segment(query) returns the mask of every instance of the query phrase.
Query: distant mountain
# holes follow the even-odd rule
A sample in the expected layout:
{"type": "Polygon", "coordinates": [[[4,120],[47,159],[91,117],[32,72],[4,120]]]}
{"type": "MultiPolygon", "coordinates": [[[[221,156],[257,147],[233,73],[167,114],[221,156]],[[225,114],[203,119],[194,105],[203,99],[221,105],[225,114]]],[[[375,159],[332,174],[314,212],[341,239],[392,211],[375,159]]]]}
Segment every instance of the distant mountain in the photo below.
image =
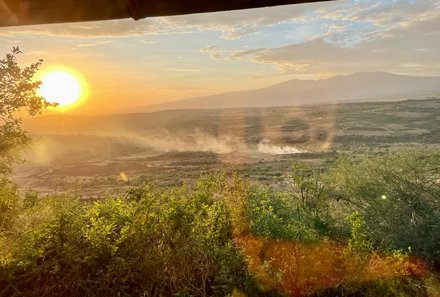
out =
{"type": "Polygon", "coordinates": [[[374,101],[427,98],[427,97],[440,95],[440,76],[428,77],[419,77],[400,75],[382,72],[360,72],[345,76],[335,76],[327,79],[317,80],[291,80],[265,88],[246,91],[225,93],[215,95],[186,99],[162,104],[137,107],[126,112],[147,112],[180,109],[215,109],[241,107],[295,106],[322,103],[341,102],[374,101]]]}

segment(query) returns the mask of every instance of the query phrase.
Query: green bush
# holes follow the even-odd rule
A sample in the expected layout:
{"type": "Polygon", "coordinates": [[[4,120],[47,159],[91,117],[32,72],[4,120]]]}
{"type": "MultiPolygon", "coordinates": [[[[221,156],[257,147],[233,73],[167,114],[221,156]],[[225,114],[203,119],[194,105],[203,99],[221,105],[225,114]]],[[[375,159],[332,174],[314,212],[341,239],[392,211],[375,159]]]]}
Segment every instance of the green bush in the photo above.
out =
{"type": "MultiPolygon", "coordinates": [[[[14,296],[59,296],[60,292],[68,296],[224,296],[231,293],[234,287],[244,290],[252,290],[252,280],[248,274],[244,262],[233,241],[231,216],[225,197],[225,179],[218,174],[202,178],[195,187],[182,187],[163,189],[147,186],[130,190],[126,198],[108,198],[92,203],[86,203],[69,196],[46,197],[25,200],[18,212],[17,220],[0,239],[0,245],[9,247],[0,251],[2,261],[0,267],[0,293],[14,296]]],[[[9,208],[2,215],[8,214],[9,208]]]]}
{"type": "Polygon", "coordinates": [[[258,236],[270,237],[288,240],[305,241],[309,242],[318,240],[320,234],[316,227],[313,216],[302,208],[295,204],[289,196],[284,193],[275,192],[270,189],[259,187],[252,187],[249,191],[245,201],[246,215],[249,219],[249,228],[251,233],[258,236]]]}
{"type": "Polygon", "coordinates": [[[346,213],[357,211],[364,220],[368,235],[376,247],[410,251],[415,255],[423,258],[436,265],[440,265],[440,156],[439,152],[423,153],[411,151],[377,156],[366,156],[359,158],[341,158],[332,172],[329,179],[333,185],[335,197],[340,200],[340,206],[345,207],[346,213]]]}
{"type": "Polygon", "coordinates": [[[333,220],[329,212],[330,206],[330,201],[322,181],[320,168],[316,168],[299,163],[292,165],[292,169],[286,180],[288,186],[287,190],[283,191],[277,189],[255,185],[248,189],[244,203],[246,211],[243,215],[249,220],[249,230],[253,235],[289,240],[293,240],[303,242],[312,242],[325,237],[335,236],[336,232],[333,220]]]}
{"type": "Polygon", "coordinates": [[[0,236],[1,236],[10,231],[15,222],[15,221],[19,206],[19,199],[18,194],[15,187],[8,181],[4,179],[0,178],[0,236]]]}

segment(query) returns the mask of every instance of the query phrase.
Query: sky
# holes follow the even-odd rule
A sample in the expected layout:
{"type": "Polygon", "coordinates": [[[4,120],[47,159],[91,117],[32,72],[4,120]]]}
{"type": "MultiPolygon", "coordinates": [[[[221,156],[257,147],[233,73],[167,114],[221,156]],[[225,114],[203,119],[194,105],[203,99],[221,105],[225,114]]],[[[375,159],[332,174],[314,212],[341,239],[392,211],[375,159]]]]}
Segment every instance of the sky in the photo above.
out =
{"type": "Polygon", "coordinates": [[[23,52],[19,59],[20,64],[27,65],[40,58],[45,59],[41,71],[59,65],[73,69],[81,75],[88,86],[88,98],[80,105],[66,112],[74,114],[90,114],[113,113],[138,106],[155,104],[217,93],[260,88],[292,79],[323,79],[337,75],[345,75],[362,71],[383,71],[406,75],[427,76],[440,75],[440,0],[361,1],[352,0],[302,4],[255,9],[181,16],[152,18],[136,21],[130,19],[124,20],[0,28],[0,57],[4,57],[17,44],[23,52]]]}

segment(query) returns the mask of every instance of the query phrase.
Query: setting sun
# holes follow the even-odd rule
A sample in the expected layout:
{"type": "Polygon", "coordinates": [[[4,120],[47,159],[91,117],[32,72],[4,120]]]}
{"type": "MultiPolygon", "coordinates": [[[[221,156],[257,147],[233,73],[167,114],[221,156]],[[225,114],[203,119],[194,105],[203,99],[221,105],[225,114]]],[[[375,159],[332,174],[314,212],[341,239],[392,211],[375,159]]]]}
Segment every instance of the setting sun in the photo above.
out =
{"type": "Polygon", "coordinates": [[[49,72],[41,78],[42,83],[39,91],[41,96],[45,98],[49,102],[54,103],[58,103],[60,107],[65,107],[76,103],[81,96],[83,91],[80,81],[76,76],[66,71],[59,70],[49,72]]]}

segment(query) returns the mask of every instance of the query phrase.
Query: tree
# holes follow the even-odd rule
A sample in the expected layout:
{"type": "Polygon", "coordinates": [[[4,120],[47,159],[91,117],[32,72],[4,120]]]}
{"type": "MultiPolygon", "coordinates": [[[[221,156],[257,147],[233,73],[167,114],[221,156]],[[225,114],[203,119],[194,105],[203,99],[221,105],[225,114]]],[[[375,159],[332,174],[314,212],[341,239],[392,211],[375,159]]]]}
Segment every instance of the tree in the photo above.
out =
{"type": "Polygon", "coordinates": [[[41,82],[32,79],[44,60],[39,59],[36,63],[21,69],[17,62],[17,57],[21,52],[18,47],[13,47],[11,53],[7,54],[5,58],[0,61],[0,158],[0,175],[4,175],[10,172],[12,164],[20,160],[20,151],[30,140],[25,131],[21,129],[22,120],[20,113],[25,112],[31,116],[41,113],[46,107],[55,105],[46,101],[43,97],[39,96],[37,92],[41,82]]]}

